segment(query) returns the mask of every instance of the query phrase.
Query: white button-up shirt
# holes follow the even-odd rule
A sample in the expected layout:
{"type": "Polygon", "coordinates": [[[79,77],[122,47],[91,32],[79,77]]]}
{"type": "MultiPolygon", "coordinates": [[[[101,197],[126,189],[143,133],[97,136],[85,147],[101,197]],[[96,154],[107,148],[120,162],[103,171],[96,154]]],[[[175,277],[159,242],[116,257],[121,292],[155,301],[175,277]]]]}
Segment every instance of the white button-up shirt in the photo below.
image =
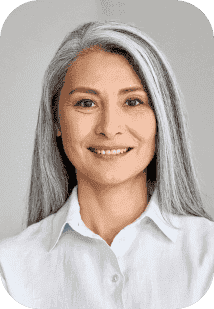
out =
{"type": "Polygon", "coordinates": [[[174,229],[165,223],[158,206],[156,191],[154,193],[146,210],[131,224],[127,226],[118,233],[110,246],[99,236],[86,227],[81,219],[77,185],[63,207],[56,213],[29,227],[17,235],[0,241],[0,260],[1,278],[6,289],[13,299],[26,307],[47,309],[176,309],[191,306],[202,298],[211,286],[214,272],[214,223],[204,218],[192,216],[183,216],[171,215],[172,221],[180,230],[174,229]]]}

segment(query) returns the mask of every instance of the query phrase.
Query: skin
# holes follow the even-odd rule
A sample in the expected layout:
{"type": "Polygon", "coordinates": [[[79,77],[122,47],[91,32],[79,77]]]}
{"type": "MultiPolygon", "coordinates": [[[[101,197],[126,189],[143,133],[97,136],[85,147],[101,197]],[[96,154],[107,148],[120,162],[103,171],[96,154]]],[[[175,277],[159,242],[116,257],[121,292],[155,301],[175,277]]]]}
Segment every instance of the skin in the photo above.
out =
{"type": "Polygon", "coordinates": [[[137,219],[147,207],[147,200],[146,169],[153,157],[155,152],[156,118],[153,111],[148,103],[148,98],[139,78],[128,62],[123,56],[95,49],[80,55],[77,59],[69,68],[66,75],[59,102],[59,109],[61,130],[56,134],[62,137],[63,145],[66,155],[75,167],[77,172],[78,190],[78,196],[81,217],[86,226],[105,240],[109,246],[119,231],[137,219]],[[135,148],[124,156],[119,156],[110,161],[101,160],[86,148],[92,145],[123,145],[135,148]],[[72,90],[82,86],[97,90],[100,94],[95,94],[88,91],[80,92],[76,91],[72,94],[69,94],[72,90]],[[143,89],[119,95],[119,90],[136,86],[143,89]],[[80,100],[87,100],[79,103],[80,100]]]}

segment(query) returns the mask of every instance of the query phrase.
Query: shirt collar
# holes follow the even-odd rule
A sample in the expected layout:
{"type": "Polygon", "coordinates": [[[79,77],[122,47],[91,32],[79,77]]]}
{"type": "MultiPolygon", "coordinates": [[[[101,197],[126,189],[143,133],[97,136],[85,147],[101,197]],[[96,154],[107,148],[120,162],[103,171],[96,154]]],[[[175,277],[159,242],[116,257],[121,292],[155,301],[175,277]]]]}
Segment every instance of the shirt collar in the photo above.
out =
{"type": "MultiPolygon", "coordinates": [[[[71,194],[64,205],[56,214],[53,219],[52,235],[51,237],[49,251],[53,249],[57,243],[62,233],[63,233],[70,229],[77,231],[81,231],[81,235],[90,236],[96,238],[95,234],[87,228],[81,218],[80,211],[80,206],[78,200],[78,195],[77,186],[75,186],[71,194]]],[[[159,208],[158,204],[157,193],[156,188],[145,211],[141,215],[133,224],[136,224],[144,218],[149,217],[159,228],[170,240],[174,242],[176,241],[179,230],[169,225],[164,219],[159,208]]],[[[178,228],[180,228],[180,224],[179,217],[175,215],[170,214],[171,222],[178,228]]]]}

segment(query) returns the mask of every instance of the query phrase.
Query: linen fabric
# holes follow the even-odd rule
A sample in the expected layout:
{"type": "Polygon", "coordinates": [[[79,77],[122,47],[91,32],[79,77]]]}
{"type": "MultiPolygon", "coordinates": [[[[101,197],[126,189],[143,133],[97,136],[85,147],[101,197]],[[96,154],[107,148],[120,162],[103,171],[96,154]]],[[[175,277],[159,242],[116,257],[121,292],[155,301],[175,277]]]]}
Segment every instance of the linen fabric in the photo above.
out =
{"type": "Polygon", "coordinates": [[[212,283],[214,271],[214,223],[207,219],[190,215],[186,216],[171,215],[172,222],[178,229],[172,228],[164,221],[158,205],[157,192],[154,192],[146,209],[133,223],[127,226],[118,233],[110,246],[99,236],[86,227],[81,218],[78,197],[78,187],[77,185],[63,207],[55,214],[49,216],[41,221],[30,226],[17,235],[4,239],[0,243],[0,269],[1,279],[7,291],[14,300],[23,305],[30,308],[53,309],[128,309],[172,309],[185,308],[197,302],[206,294],[212,283]]]}

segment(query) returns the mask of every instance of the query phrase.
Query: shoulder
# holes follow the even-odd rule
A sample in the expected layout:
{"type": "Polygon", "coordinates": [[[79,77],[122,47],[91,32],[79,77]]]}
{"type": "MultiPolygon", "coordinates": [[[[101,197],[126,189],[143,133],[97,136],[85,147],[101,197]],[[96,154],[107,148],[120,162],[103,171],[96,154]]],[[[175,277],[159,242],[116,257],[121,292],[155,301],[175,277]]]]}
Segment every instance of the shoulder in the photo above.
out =
{"type": "Polygon", "coordinates": [[[8,237],[0,241],[0,260],[6,258],[12,258],[19,255],[27,254],[28,251],[31,251],[32,253],[40,247],[48,245],[48,240],[50,237],[52,229],[52,225],[55,214],[53,214],[44,219],[37,223],[33,224],[22,231],[18,234],[11,237],[8,237]]]}
{"type": "Polygon", "coordinates": [[[195,252],[197,251],[202,253],[202,252],[208,256],[209,256],[212,261],[214,268],[214,222],[202,217],[193,216],[187,215],[189,216],[181,216],[180,223],[181,221],[181,241],[183,245],[183,247],[186,247],[186,250],[191,250],[189,251],[195,252]]]}
{"type": "Polygon", "coordinates": [[[181,226],[184,231],[185,232],[191,235],[192,234],[198,235],[198,237],[210,236],[213,235],[214,231],[214,222],[207,219],[208,218],[194,216],[190,215],[185,215],[187,216],[180,216],[180,218],[181,226]]]}
{"type": "Polygon", "coordinates": [[[50,242],[55,231],[60,229],[66,219],[69,203],[65,203],[55,214],[50,215],[44,219],[37,223],[33,224],[18,234],[14,236],[6,238],[0,241],[0,264],[3,257],[8,256],[18,256],[18,254],[22,254],[19,256],[26,256],[26,258],[32,256],[35,254],[47,252],[49,250],[50,242]]]}

